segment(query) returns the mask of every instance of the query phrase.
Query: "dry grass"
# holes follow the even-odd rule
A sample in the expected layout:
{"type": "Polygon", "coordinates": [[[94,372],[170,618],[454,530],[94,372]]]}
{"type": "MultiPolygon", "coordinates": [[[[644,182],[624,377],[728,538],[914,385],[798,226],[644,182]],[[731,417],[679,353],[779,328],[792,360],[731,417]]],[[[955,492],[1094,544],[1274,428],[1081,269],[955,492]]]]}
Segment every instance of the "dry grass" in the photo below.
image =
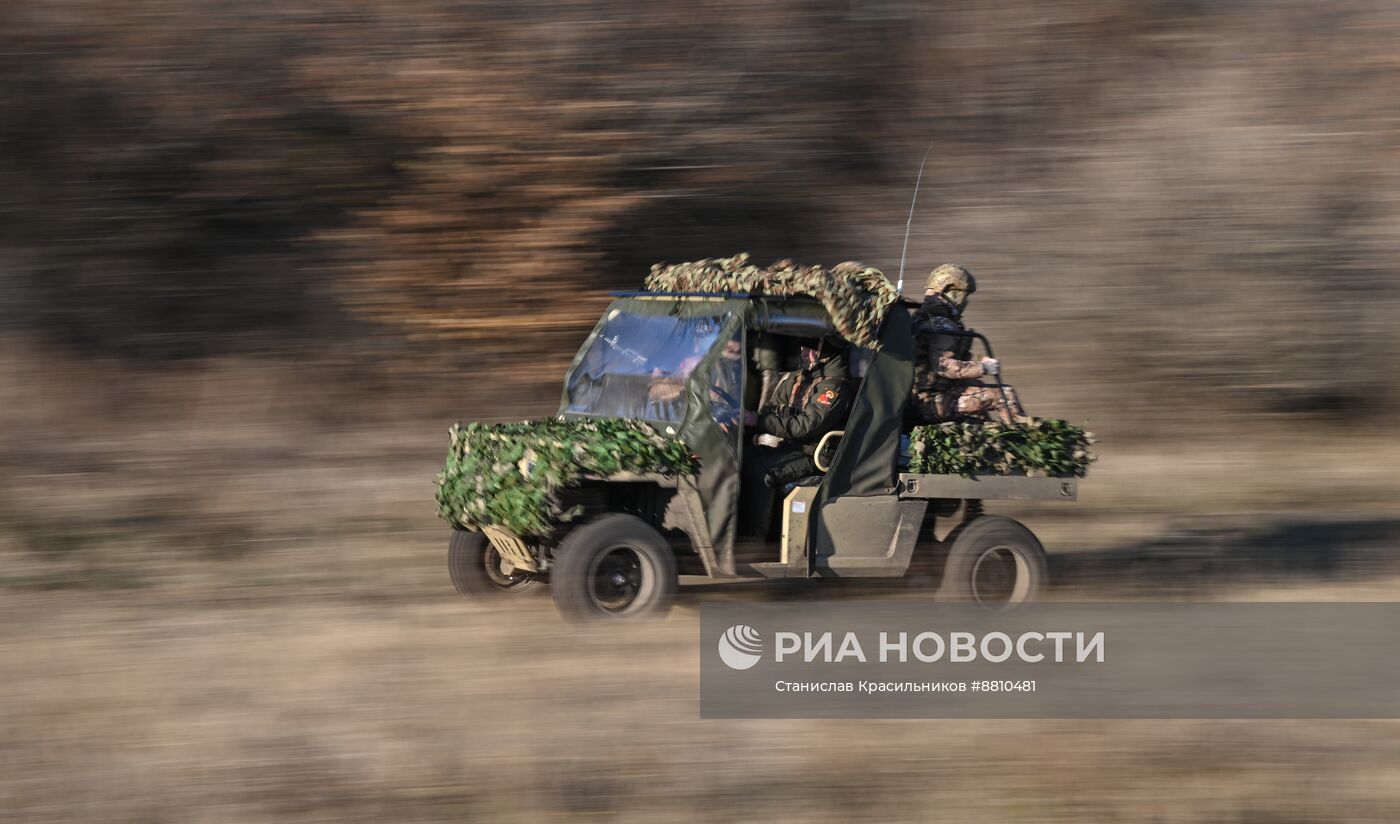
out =
{"type": "MultiPolygon", "coordinates": [[[[224,414],[98,419],[63,438],[20,403],[7,412],[0,566],[4,570],[0,646],[0,807],[17,820],[151,822],[541,820],[846,820],[1257,822],[1390,821],[1400,802],[1400,737],[1393,722],[741,722],[698,719],[695,604],[709,597],[761,597],[762,590],[690,596],[665,623],[582,634],[563,627],[547,598],[531,597],[498,608],[464,602],[451,591],[442,565],[445,530],[433,517],[430,482],[442,445],[441,427],[427,422],[390,428],[318,430],[246,411],[258,401],[212,391],[203,403],[224,414]]],[[[1237,453],[1112,450],[1087,483],[1079,506],[1017,509],[1062,558],[1090,549],[1111,562],[1054,597],[1143,597],[1158,570],[1173,570],[1173,597],[1395,600],[1400,584],[1393,567],[1263,570],[1259,577],[1232,575],[1214,590],[1160,563],[1150,541],[1173,533],[1170,522],[1194,511],[1265,527],[1277,518],[1241,518],[1240,512],[1267,510],[1313,521],[1347,500],[1352,521],[1379,513],[1375,506],[1395,484],[1344,449],[1284,458],[1261,442],[1237,453]]],[[[896,590],[856,589],[832,597],[923,597],[917,583],[896,590]]],[[[85,400],[44,397],[51,410],[77,414],[85,400]]],[[[1243,545],[1226,529],[1215,535],[1221,554],[1243,545]]]]}
{"type": "Polygon", "coordinates": [[[7,740],[0,804],[29,821],[232,821],[532,820],[592,814],[603,820],[796,820],[1191,821],[1385,821],[1400,802],[1399,746],[1394,723],[1264,722],[734,722],[697,720],[694,617],[684,611],[661,625],[621,628],[605,636],[564,632],[545,598],[498,611],[458,603],[435,588],[392,603],[296,598],[261,604],[166,604],[149,594],[113,597],[23,595],[7,599],[3,700],[7,740]],[[504,626],[506,616],[531,633],[504,626]]]}

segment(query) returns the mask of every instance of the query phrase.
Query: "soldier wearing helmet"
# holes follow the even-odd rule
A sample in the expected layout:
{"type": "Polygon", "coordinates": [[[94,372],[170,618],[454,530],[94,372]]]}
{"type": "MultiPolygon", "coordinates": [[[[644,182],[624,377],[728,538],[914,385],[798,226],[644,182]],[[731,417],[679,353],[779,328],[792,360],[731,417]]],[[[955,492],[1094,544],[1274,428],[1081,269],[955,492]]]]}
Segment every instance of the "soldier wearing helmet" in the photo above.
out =
{"type": "Polygon", "coordinates": [[[968,270],[953,264],[944,264],[932,271],[926,284],[925,299],[914,319],[915,351],[915,371],[909,417],[916,423],[932,423],[952,420],[966,415],[993,414],[1007,423],[1024,413],[1012,387],[989,386],[978,381],[980,377],[1000,375],[999,360],[984,357],[979,361],[971,361],[972,337],[954,334],[965,330],[961,318],[970,297],[976,290],[976,281],[968,270]]]}

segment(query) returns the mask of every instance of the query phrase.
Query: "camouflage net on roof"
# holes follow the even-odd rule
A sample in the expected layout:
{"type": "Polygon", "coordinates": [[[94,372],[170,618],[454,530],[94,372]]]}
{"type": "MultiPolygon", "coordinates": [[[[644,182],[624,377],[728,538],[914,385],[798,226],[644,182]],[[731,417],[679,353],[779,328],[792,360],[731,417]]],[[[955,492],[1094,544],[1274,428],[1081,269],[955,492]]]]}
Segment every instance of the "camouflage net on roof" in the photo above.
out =
{"type": "Polygon", "coordinates": [[[1060,477],[1083,477],[1096,456],[1088,450],[1096,441],[1092,434],[1082,428],[1057,419],[1029,419],[1012,424],[974,421],[961,421],[915,427],[911,434],[909,471],[916,473],[960,475],[966,477],[976,474],[1017,475],[1027,474],[1060,477]]]}
{"type": "Polygon", "coordinates": [[[880,270],[855,262],[842,263],[828,270],[818,266],[800,266],[789,260],[781,260],[765,268],[752,265],[746,252],[726,258],[716,258],[676,264],[655,263],[643,287],[650,291],[702,292],[733,292],[782,296],[810,295],[823,303],[841,337],[858,346],[878,349],[877,332],[887,310],[899,297],[895,288],[880,270]]]}
{"type": "Polygon", "coordinates": [[[560,490],[577,485],[583,474],[607,475],[622,471],[676,474],[693,472],[697,462],[683,442],[661,435],[645,423],[621,420],[572,420],[548,419],[504,424],[467,423],[454,425],[450,430],[451,442],[443,471],[437,478],[439,516],[457,528],[477,530],[486,525],[499,526],[522,538],[539,538],[581,514],[580,508],[563,509],[559,496],[560,490]]]}

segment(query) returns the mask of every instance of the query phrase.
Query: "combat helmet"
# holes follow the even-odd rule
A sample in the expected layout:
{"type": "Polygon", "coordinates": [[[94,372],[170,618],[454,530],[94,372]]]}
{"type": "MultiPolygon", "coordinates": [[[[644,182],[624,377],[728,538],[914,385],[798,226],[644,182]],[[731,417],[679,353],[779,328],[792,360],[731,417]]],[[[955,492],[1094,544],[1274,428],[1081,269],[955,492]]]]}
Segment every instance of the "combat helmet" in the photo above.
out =
{"type": "Polygon", "coordinates": [[[948,301],[960,309],[964,308],[968,299],[976,290],[976,283],[972,274],[963,267],[953,264],[943,264],[932,271],[926,283],[925,294],[940,294],[948,301]]]}

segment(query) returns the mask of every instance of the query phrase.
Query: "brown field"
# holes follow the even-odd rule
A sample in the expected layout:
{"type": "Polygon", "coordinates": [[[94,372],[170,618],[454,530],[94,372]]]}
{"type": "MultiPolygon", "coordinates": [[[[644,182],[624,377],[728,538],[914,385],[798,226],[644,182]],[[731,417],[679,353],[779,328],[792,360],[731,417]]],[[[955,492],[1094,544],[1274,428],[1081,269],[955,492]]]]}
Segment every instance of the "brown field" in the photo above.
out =
{"type": "MultiPolygon", "coordinates": [[[[709,721],[698,718],[696,605],[706,599],[771,597],[774,590],[749,586],[691,590],[664,623],[579,632],[562,626],[547,596],[496,605],[469,604],[453,593],[443,566],[446,528],[434,517],[431,482],[444,440],[440,420],[318,428],[264,408],[289,388],[224,375],[205,390],[176,378],[146,386],[141,416],[104,415],[97,401],[41,388],[5,413],[0,661],[0,806],[11,820],[124,822],[674,820],[1105,822],[1392,822],[1400,805],[1400,729],[1395,722],[825,721],[709,721]],[[177,384],[185,402],[162,419],[159,400],[177,384]],[[48,415],[90,422],[59,439],[48,415]]],[[[1294,447],[1280,435],[1173,450],[1142,444],[1107,447],[1076,505],[1016,509],[1054,553],[1055,598],[1390,600],[1400,598],[1395,521],[1385,517],[1400,483],[1363,437],[1294,447]]],[[[924,598],[924,580],[896,584],[783,589],[783,598],[924,598]]],[[[546,398],[511,408],[519,415],[549,410],[546,398]]]]}

